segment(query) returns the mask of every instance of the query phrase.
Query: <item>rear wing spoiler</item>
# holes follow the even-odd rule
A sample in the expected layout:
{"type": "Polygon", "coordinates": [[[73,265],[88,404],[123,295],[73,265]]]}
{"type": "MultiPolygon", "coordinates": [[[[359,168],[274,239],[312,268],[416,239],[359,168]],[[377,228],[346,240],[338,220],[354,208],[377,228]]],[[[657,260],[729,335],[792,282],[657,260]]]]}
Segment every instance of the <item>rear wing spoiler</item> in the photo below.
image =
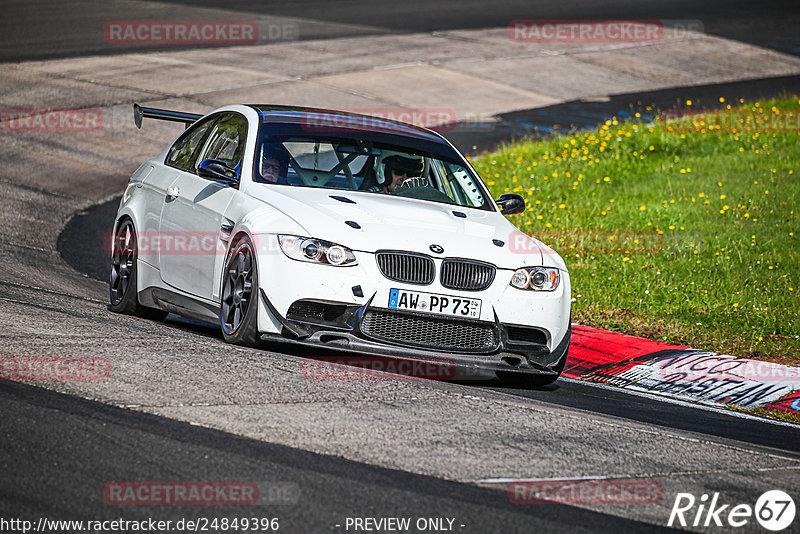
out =
{"type": "Polygon", "coordinates": [[[134,103],[134,121],[137,128],[141,128],[142,118],[151,118],[168,121],[184,123],[186,128],[202,117],[203,115],[152,108],[146,108],[134,103]]]}

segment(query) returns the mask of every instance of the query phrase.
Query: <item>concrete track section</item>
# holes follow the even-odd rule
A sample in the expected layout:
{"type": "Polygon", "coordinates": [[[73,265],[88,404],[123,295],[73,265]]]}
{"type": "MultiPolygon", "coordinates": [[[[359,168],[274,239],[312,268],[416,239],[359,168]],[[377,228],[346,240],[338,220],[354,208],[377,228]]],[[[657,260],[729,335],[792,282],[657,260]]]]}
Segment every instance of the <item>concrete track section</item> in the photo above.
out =
{"type": "MultiPolygon", "coordinates": [[[[752,503],[766,490],[780,488],[794,495],[800,494],[796,431],[783,429],[780,439],[760,440],[735,432],[715,431],[715,426],[736,426],[737,420],[686,408],[678,417],[697,417],[691,425],[631,416],[591,404],[625,402],[612,395],[562,403],[551,401],[573,385],[526,394],[476,385],[407,380],[312,380],[301,372],[303,359],[320,355],[275,346],[265,351],[226,345],[214,330],[182,321],[157,322],[108,313],[106,285],[69,266],[58,253],[58,237],[71,216],[116,197],[140,162],[158,152],[181,132],[178,126],[151,122],[141,131],[132,127],[131,102],[199,112],[233,101],[261,101],[352,108],[449,107],[457,117],[485,116],[560,102],[570,97],[676,85],[664,72],[682,72],[696,84],[799,73],[800,65],[795,57],[710,36],[674,36],[654,48],[572,50],[529,46],[511,51],[529,67],[563,73],[561,86],[545,76],[516,77],[505,60],[511,46],[501,29],[371,37],[15,63],[0,65],[0,108],[75,109],[99,111],[103,126],[66,131],[25,128],[3,116],[0,149],[0,348],[1,357],[98,357],[110,362],[110,373],[99,380],[0,384],[3,480],[0,495],[3,516],[78,518],[203,515],[197,508],[115,507],[104,500],[102,490],[113,481],[251,480],[295,483],[305,500],[285,514],[288,532],[335,530],[347,516],[451,516],[471,532],[549,530],[641,530],[665,526],[677,493],[721,494],[728,503],[752,503]],[[509,480],[630,480],[662,489],[648,502],[574,498],[567,506],[517,503],[507,494],[509,480]],[[581,68],[588,58],[629,69],[622,81],[581,89],[581,68]],[[738,68],[707,69],[720,53],[738,68]],[[694,70],[679,65],[692,50],[694,70]]],[[[638,410],[658,413],[663,405],[654,401],[638,410]]],[[[87,224],[107,225],[99,218],[87,224]]]]}
{"type": "MultiPolygon", "coordinates": [[[[800,18],[797,3],[791,0],[775,0],[765,4],[743,0],[712,0],[700,3],[689,0],[652,0],[647,2],[578,0],[562,3],[543,0],[500,0],[492,3],[490,8],[481,0],[444,0],[396,2],[389,0],[364,2],[311,0],[287,1],[235,0],[223,2],[216,0],[169,0],[163,1],[119,0],[112,2],[101,0],[9,0],[0,4],[0,61],[112,54],[135,51],[163,51],[174,46],[155,43],[116,43],[107,41],[104,34],[105,24],[110,21],[139,20],[244,20],[253,22],[260,29],[257,42],[302,41],[364,36],[383,37],[390,35],[506,27],[510,21],[520,19],[555,20],[691,20],[701,23],[706,33],[792,54],[800,53],[800,41],[796,31],[800,18]]],[[[207,47],[211,45],[196,44],[183,47],[207,47]]]]}

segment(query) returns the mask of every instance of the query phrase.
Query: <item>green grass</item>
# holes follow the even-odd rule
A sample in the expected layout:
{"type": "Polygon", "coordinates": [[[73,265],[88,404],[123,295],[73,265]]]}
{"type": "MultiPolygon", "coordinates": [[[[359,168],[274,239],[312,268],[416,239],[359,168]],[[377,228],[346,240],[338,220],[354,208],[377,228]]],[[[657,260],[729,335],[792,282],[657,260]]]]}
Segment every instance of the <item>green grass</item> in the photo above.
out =
{"type": "Polygon", "coordinates": [[[800,423],[800,415],[774,410],[762,408],[743,408],[733,405],[726,407],[733,411],[737,411],[749,414],[792,423],[800,423]]]}
{"type": "Polygon", "coordinates": [[[616,119],[593,131],[539,141],[522,141],[510,144],[473,162],[495,196],[513,191],[526,197],[527,211],[509,219],[522,230],[544,241],[563,256],[571,273],[574,322],[723,353],[796,365],[800,364],[800,322],[798,318],[800,273],[797,212],[800,207],[800,187],[796,178],[800,172],[800,103],[797,98],[737,105],[713,115],[688,115],[678,119],[617,123],[616,119]]]}

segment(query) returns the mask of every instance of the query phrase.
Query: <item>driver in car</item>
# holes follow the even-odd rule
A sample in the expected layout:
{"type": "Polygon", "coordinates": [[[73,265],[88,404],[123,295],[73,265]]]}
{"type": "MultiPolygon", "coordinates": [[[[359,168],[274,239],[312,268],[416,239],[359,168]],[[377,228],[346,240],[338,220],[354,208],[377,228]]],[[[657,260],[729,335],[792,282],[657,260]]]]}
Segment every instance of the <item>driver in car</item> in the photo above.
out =
{"type": "Polygon", "coordinates": [[[369,190],[374,192],[395,193],[402,187],[420,187],[428,185],[421,176],[424,166],[422,157],[407,155],[403,156],[399,155],[393,155],[383,159],[384,168],[382,185],[377,185],[369,190]]]}
{"type": "Polygon", "coordinates": [[[288,169],[288,156],[283,147],[279,145],[275,146],[271,144],[265,143],[262,147],[262,156],[260,160],[259,171],[259,175],[255,176],[255,181],[263,183],[272,183],[287,184],[286,177],[288,169]]]}

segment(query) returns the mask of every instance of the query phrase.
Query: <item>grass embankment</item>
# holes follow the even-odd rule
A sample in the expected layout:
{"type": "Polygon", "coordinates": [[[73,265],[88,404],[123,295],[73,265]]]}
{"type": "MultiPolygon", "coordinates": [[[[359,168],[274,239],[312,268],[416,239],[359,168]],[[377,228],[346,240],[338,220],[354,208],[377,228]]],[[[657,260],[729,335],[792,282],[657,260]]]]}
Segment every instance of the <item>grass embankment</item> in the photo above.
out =
{"type": "Polygon", "coordinates": [[[515,225],[555,248],[566,260],[572,277],[573,320],[578,323],[717,352],[796,365],[800,364],[800,322],[799,318],[800,266],[797,214],[800,204],[800,190],[797,179],[800,168],[800,102],[796,98],[736,105],[711,113],[663,114],[649,123],[609,121],[598,129],[539,141],[518,141],[473,162],[496,197],[508,191],[524,195],[528,206],[526,212],[509,218],[515,225]]]}

